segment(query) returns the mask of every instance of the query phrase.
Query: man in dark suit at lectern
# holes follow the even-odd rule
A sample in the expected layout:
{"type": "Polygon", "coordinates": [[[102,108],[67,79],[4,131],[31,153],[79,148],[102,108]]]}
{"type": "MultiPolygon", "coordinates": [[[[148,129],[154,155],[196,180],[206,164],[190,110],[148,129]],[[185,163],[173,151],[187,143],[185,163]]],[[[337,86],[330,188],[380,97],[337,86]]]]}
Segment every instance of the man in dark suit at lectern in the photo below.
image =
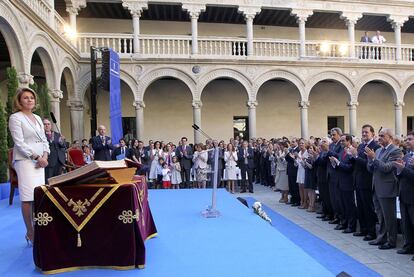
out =
{"type": "Polygon", "coordinates": [[[113,146],[110,137],[105,135],[106,134],[106,130],[105,126],[101,125],[98,127],[98,131],[99,135],[92,138],[92,146],[95,152],[94,157],[95,160],[108,161],[112,160],[111,159],[111,151],[113,150],[113,146]]]}

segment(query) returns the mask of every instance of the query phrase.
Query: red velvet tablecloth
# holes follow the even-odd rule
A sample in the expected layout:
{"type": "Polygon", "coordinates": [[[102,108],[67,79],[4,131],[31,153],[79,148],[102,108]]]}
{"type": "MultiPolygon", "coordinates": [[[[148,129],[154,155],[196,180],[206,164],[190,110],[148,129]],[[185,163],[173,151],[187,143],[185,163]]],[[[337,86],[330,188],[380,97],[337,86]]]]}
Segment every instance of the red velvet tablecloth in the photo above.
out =
{"type": "Polygon", "coordinates": [[[35,188],[34,218],[35,224],[35,237],[33,250],[34,262],[37,268],[44,273],[51,274],[87,268],[107,268],[125,270],[123,269],[141,268],[145,267],[145,240],[155,236],[157,232],[147,200],[148,193],[145,178],[136,176],[134,183],[121,185],[117,184],[81,185],[48,187],[44,186],[35,188]]]}

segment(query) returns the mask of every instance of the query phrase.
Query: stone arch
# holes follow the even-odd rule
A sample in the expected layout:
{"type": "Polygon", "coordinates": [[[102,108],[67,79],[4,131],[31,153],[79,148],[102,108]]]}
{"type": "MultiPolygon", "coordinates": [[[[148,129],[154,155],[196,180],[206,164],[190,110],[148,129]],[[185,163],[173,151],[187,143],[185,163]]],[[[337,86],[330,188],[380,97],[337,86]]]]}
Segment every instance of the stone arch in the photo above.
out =
{"type": "Polygon", "coordinates": [[[194,99],[194,97],[196,90],[196,84],[192,77],[187,74],[181,70],[174,68],[158,68],[147,73],[140,78],[138,82],[138,87],[137,91],[136,100],[143,101],[145,93],[148,87],[154,82],[165,77],[172,77],[186,84],[190,91],[194,99]]]}
{"type": "Polygon", "coordinates": [[[59,72],[58,77],[58,83],[60,87],[60,85],[62,81],[62,78],[64,78],[66,85],[68,89],[68,99],[77,98],[76,91],[75,86],[76,88],[76,81],[75,83],[76,77],[75,79],[76,73],[75,68],[76,68],[72,60],[68,57],[67,56],[64,60],[59,72]]]}
{"type": "Polygon", "coordinates": [[[49,88],[53,89],[58,87],[58,78],[56,74],[58,66],[56,64],[57,60],[53,45],[50,43],[50,39],[47,35],[42,32],[39,32],[30,40],[33,41],[28,57],[27,61],[27,68],[30,68],[33,55],[37,51],[38,55],[39,55],[43,65],[46,77],[46,81],[49,88]]]}
{"type": "Polygon", "coordinates": [[[201,95],[205,87],[212,81],[216,79],[223,78],[229,78],[234,80],[242,84],[246,91],[248,99],[254,101],[252,90],[252,86],[250,80],[244,75],[238,71],[233,69],[223,68],[221,69],[216,69],[209,72],[202,76],[197,86],[197,97],[195,100],[201,100],[201,95]]]}
{"type": "Polygon", "coordinates": [[[6,42],[8,48],[12,66],[14,66],[17,72],[28,72],[25,67],[25,63],[24,58],[26,55],[27,50],[25,47],[26,43],[26,39],[24,36],[25,33],[21,24],[21,23],[16,19],[20,17],[14,13],[8,6],[3,3],[0,3],[0,21],[1,31],[4,38],[6,42]]]}
{"type": "Polygon", "coordinates": [[[414,75],[412,76],[410,76],[404,83],[402,87],[401,94],[402,92],[401,99],[402,100],[404,101],[406,94],[409,88],[413,85],[414,85],[414,75]]]}
{"type": "Polygon", "coordinates": [[[292,73],[288,71],[280,70],[270,70],[261,75],[253,81],[253,96],[252,94],[253,99],[256,99],[259,91],[263,84],[271,80],[279,79],[287,81],[293,84],[299,91],[302,100],[303,99],[305,98],[305,85],[301,79],[299,77],[292,73]]]}
{"type": "Polygon", "coordinates": [[[359,95],[360,92],[363,86],[372,81],[379,81],[387,85],[392,88],[392,94],[394,102],[395,104],[403,100],[402,95],[400,95],[401,87],[398,81],[392,76],[386,73],[380,72],[372,72],[374,73],[369,73],[361,77],[357,82],[356,89],[355,88],[356,94],[356,99],[358,99],[359,95]]]}
{"type": "Polygon", "coordinates": [[[340,73],[331,71],[326,71],[328,72],[322,72],[315,75],[310,78],[306,83],[305,92],[306,90],[306,96],[305,94],[306,99],[303,99],[303,101],[307,101],[309,99],[310,93],[313,87],[318,83],[322,81],[329,80],[335,81],[336,82],[342,85],[346,88],[349,95],[348,96],[348,101],[351,102],[355,100],[356,99],[354,85],[352,81],[347,77],[344,75],[340,73]]]}
{"type": "MultiPolygon", "coordinates": [[[[83,101],[86,91],[90,84],[91,80],[91,75],[90,71],[88,71],[81,77],[79,83],[77,91],[78,91],[80,100],[83,101]]],[[[124,71],[121,68],[120,73],[120,79],[126,83],[134,94],[134,100],[137,101],[136,94],[133,92],[137,91],[137,84],[135,80],[128,72],[124,71]]],[[[97,75],[99,75],[102,67],[98,67],[97,70],[97,75]]]]}

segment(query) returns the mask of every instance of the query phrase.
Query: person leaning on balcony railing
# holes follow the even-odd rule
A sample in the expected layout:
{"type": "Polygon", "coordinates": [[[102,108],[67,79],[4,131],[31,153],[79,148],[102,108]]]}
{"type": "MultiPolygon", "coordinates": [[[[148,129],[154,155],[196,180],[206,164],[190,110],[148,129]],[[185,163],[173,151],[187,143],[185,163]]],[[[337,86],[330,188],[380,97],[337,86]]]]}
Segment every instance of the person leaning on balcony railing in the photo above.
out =
{"type": "MultiPolygon", "coordinates": [[[[387,41],[386,40],[381,34],[379,30],[377,30],[376,33],[376,35],[372,37],[372,43],[377,44],[383,44],[387,41]]],[[[374,59],[376,59],[380,60],[381,58],[381,48],[379,47],[377,47],[376,51],[374,48],[374,59]]]]}
{"type": "MultiPolygon", "coordinates": [[[[369,36],[367,31],[365,31],[364,34],[365,35],[361,37],[360,42],[365,43],[372,43],[372,41],[370,37],[369,36]]],[[[369,47],[362,46],[362,53],[361,58],[363,59],[367,59],[369,56],[369,47]]]]}

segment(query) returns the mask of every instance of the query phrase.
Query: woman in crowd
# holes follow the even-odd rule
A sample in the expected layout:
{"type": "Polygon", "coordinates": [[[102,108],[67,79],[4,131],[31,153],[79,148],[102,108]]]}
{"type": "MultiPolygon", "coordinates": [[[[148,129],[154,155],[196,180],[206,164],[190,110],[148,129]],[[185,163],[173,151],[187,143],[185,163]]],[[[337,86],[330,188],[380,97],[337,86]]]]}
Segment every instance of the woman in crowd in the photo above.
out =
{"type": "Polygon", "coordinates": [[[286,172],[287,168],[287,163],[285,157],[287,155],[288,151],[288,146],[286,142],[280,142],[278,145],[278,149],[275,154],[276,158],[276,167],[275,184],[275,188],[281,191],[281,199],[278,201],[281,203],[287,203],[288,201],[289,190],[288,183],[288,177],[286,172]]]}
{"type": "Polygon", "coordinates": [[[308,212],[315,212],[315,205],[316,195],[315,191],[317,183],[316,178],[316,168],[314,162],[313,155],[309,154],[310,153],[315,153],[316,151],[316,147],[312,144],[307,146],[308,150],[308,152],[305,159],[304,158],[305,170],[305,181],[304,186],[305,198],[310,201],[309,202],[308,212]]]}
{"type": "Polygon", "coordinates": [[[227,188],[230,193],[235,193],[235,182],[237,179],[237,173],[236,169],[238,157],[236,152],[233,146],[230,142],[227,146],[227,152],[226,150],[224,154],[225,168],[225,179],[227,180],[228,188],[227,188]]]}
{"type": "Polygon", "coordinates": [[[94,159],[92,153],[91,155],[91,150],[89,146],[85,145],[87,146],[83,146],[83,150],[84,160],[86,164],[88,164],[92,163],[94,159]]]}
{"type": "Polygon", "coordinates": [[[197,187],[200,188],[206,188],[207,174],[207,168],[208,154],[205,148],[202,143],[200,143],[195,145],[195,151],[193,155],[193,160],[196,177],[197,187]]]}
{"type": "Polygon", "coordinates": [[[45,178],[45,168],[48,164],[49,144],[45,135],[44,127],[41,118],[33,113],[36,107],[37,99],[37,95],[32,89],[26,88],[21,88],[17,90],[13,103],[13,109],[15,112],[9,117],[9,129],[14,142],[13,155],[13,166],[17,174],[23,219],[26,227],[26,233],[25,238],[28,244],[32,244],[34,239],[33,216],[33,209],[34,191],[35,187],[44,184],[45,178]]]}
{"type": "Polygon", "coordinates": [[[149,154],[150,159],[151,163],[149,177],[148,175],[149,181],[149,182],[153,182],[153,181],[157,180],[157,172],[158,160],[163,157],[163,152],[161,148],[160,147],[161,145],[159,141],[154,142],[156,143],[150,145],[149,154]]]}
{"type": "Polygon", "coordinates": [[[165,161],[169,167],[172,165],[172,159],[175,155],[175,151],[173,149],[171,144],[167,144],[163,149],[163,157],[165,161]]]}
{"type": "Polygon", "coordinates": [[[304,139],[300,139],[298,144],[299,150],[299,152],[294,154],[296,158],[296,161],[298,168],[296,181],[299,187],[299,192],[301,200],[301,204],[298,208],[302,209],[306,209],[308,208],[307,203],[307,198],[305,194],[304,186],[305,180],[305,159],[308,157],[306,147],[305,141],[304,139]]]}

